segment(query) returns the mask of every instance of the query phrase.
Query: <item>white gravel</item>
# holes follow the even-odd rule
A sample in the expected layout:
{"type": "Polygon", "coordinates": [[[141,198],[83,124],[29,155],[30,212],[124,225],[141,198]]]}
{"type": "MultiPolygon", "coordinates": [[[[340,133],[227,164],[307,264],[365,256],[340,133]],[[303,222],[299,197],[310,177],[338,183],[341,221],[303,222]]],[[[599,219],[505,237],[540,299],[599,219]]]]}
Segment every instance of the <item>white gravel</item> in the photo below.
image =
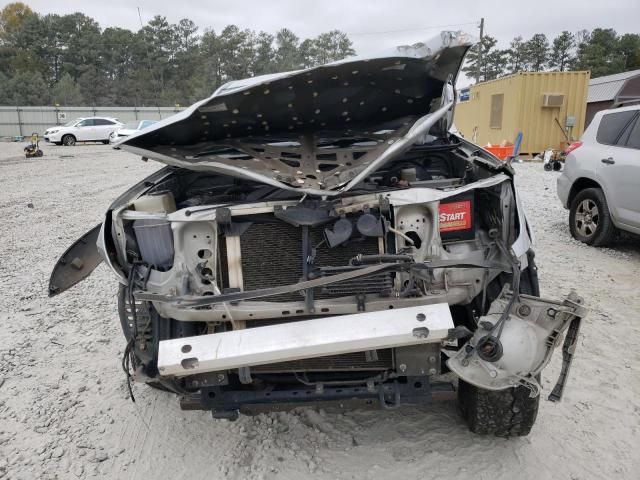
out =
{"type": "MultiPolygon", "coordinates": [[[[24,144],[0,145],[0,414],[0,478],[22,479],[73,478],[303,479],[459,478],[492,479],[636,479],[640,461],[639,315],[640,249],[638,239],[626,237],[611,249],[594,249],[575,242],[569,235],[566,214],[555,195],[555,173],[544,172],[540,164],[517,164],[523,196],[538,237],[537,257],[543,295],[558,298],[575,287],[591,307],[564,399],[559,405],[543,401],[538,421],[530,437],[507,440],[469,434],[452,403],[392,411],[354,411],[342,414],[313,409],[240,418],[237,422],[215,421],[205,412],[182,412],[174,396],[135,385],[136,403],[129,401],[120,364],[124,343],[117,318],[114,276],[102,265],[88,280],[57,298],[47,299],[47,281],[56,260],[68,245],[97,222],[115,196],[160,166],[105,146],[44,147],[44,158],[25,160],[21,152],[24,144]]],[[[546,395],[559,370],[559,351],[544,375],[546,395]]]]}

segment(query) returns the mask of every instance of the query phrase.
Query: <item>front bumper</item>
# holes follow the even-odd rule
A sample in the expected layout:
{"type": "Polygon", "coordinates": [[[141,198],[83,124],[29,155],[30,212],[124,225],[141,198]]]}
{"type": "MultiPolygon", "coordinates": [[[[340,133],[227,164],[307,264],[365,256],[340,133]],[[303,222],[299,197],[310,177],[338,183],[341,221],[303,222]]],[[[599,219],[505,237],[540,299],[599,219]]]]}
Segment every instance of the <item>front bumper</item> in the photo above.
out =
{"type": "Polygon", "coordinates": [[[47,133],[42,137],[44,138],[46,142],[57,143],[57,142],[61,142],[62,136],[63,135],[61,132],[57,132],[52,134],[47,133]]]}
{"type": "Polygon", "coordinates": [[[240,330],[160,341],[159,345],[158,370],[162,376],[184,376],[301,359],[380,349],[429,343],[439,343],[449,337],[450,331],[454,326],[448,304],[436,304],[367,313],[329,317],[240,330]]]}

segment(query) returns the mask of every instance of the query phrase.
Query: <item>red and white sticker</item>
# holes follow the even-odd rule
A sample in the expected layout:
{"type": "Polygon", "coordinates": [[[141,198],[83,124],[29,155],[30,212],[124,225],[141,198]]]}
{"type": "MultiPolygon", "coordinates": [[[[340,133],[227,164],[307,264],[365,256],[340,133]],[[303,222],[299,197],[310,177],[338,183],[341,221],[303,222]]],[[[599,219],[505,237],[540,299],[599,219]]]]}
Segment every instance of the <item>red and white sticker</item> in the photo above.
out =
{"type": "Polygon", "coordinates": [[[464,201],[459,201],[448,203],[441,203],[439,207],[439,222],[440,232],[447,232],[451,231],[464,230],[472,228],[471,202],[468,200],[464,201]]]}

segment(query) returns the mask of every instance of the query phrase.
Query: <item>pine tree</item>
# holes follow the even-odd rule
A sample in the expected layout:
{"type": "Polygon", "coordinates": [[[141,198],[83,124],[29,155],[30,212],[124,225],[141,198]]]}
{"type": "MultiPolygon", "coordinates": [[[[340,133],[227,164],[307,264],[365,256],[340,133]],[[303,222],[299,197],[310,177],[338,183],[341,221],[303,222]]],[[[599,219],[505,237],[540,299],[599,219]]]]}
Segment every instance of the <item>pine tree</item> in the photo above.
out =
{"type": "Polygon", "coordinates": [[[83,104],[84,100],[79,87],[75,80],[72,78],[70,74],[66,73],[51,90],[51,97],[52,101],[55,105],[66,106],[79,106],[83,104]]]}
{"type": "Polygon", "coordinates": [[[574,35],[567,31],[564,31],[553,40],[551,52],[549,58],[549,65],[551,68],[561,72],[567,70],[571,63],[573,56],[573,52],[575,45],[574,35]]]}
{"type": "Polygon", "coordinates": [[[543,71],[548,62],[549,56],[549,43],[546,35],[539,33],[533,35],[531,39],[526,42],[525,47],[525,62],[528,66],[528,70],[536,72],[543,71]]]}

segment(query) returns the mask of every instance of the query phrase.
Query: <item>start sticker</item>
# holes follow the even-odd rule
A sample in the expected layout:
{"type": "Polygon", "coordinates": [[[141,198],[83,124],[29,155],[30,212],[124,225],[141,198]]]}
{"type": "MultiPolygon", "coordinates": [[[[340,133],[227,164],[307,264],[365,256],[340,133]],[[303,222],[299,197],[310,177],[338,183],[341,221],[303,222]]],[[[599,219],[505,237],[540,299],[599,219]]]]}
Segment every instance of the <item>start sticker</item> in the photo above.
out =
{"type": "Polygon", "coordinates": [[[447,232],[451,231],[464,230],[472,228],[471,202],[467,200],[463,201],[460,201],[448,203],[441,203],[439,207],[439,224],[440,232],[447,232]]]}

